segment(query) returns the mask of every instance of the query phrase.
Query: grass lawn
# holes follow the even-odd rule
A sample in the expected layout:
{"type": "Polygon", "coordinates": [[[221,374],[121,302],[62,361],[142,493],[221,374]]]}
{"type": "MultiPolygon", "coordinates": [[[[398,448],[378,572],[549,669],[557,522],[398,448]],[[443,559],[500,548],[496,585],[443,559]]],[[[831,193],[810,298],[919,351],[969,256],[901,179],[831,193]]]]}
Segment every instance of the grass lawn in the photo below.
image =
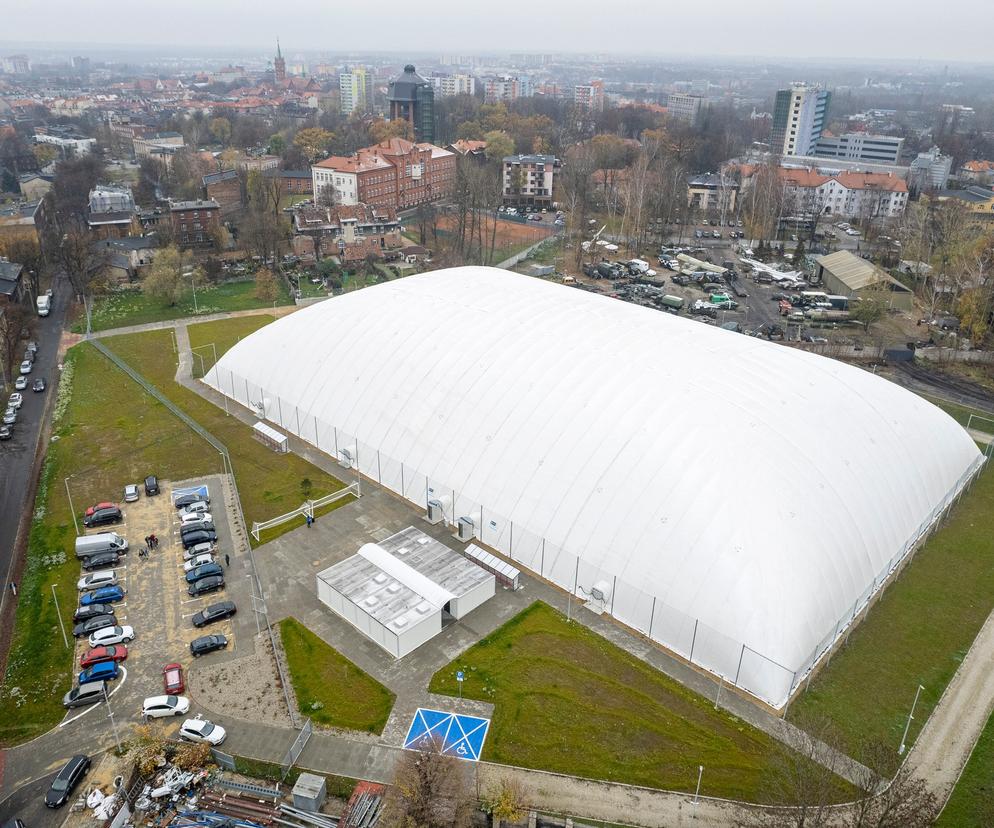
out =
{"type": "Polygon", "coordinates": [[[803,726],[807,722],[828,720],[833,723],[845,750],[855,750],[867,740],[894,746],[892,764],[876,769],[884,774],[895,769],[899,758],[897,751],[918,684],[924,685],[907,740],[912,744],[994,605],[994,469],[988,464],[956,507],[946,525],[933,535],[894,583],[890,585],[864,621],[851,633],[848,643],[812,681],[809,689],[792,705],[787,717],[803,726]]]}
{"type": "Polygon", "coordinates": [[[271,315],[261,315],[237,317],[187,325],[191,346],[194,350],[193,371],[195,377],[200,377],[213,366],[215,353],[219,358],[239,341],[275,320],[271,315]],[[212,342],[215,349],[209,347],[212,342]]]}
{"type": "Polygon", "coordinates": [[[986,828],[994,823],[994,716],[988,721],[950,798],[935,825],[939,828],[986,828]]]}
{"type": "Polygon", "coordinates": [[[702,794],[757,801],[762,795],[771,763],[786,751],[778,743],[674,681],[582,625],[568,622],[561,613],[538,601],[435,674],[428,688],[433,692],[457,695],[456,670],[465,671],[464,696],[495,703],[494,714],[482,757],[486,760],[588,777],[687,792],[693,792],[700,764],[705,766],[702,794]]]}
{"type": "MultiPolygon", "coordinates": [[[[174,381],[176,364],[171,343],[172,332],[167,329],[110,337],[103,342],[141,373],[169,399],[227,446],[234,470],[245,517],[249,524],[273,518],[299,507],[305,498],[305,479],[310,481],[311,497],[319,497],[345,488],[343,483],[295,454],[277,454],[253,438],[250,427],[174,381]]],[[[263,537],[263,543],[304,523],[302,517],[269,530],[263,537]]],[[[329,511],[351,502],[351,496],[326,506],[324,511],[329,511]]]]}
{"type": "Polygon", "coordinates": [[[987,418],[981,421],[974,420],[974,426],[977,430],[989,433],[994,433],[994,413],[984,411],[927,395],[921,393],[921,396],[943,410],[964,427],[968,424],[971,415],[987,418]]]}
{"type": "MultiPolygon", "coordinates": [[[[305,770],[297,766],[291,767],[285,778],[280,764],[252,759],[235,755],[234,759],[237,772],[245,776],[255,779],[281,783],[292,787],[299,777],[305,770]]],[[[323,774],[317,774],[324,777],[326,781],[326,792],[330,796],[348,800],[359,780],[346,777],[323,774]]]]}
{"type": "MultiPolygon", "coordinates": [[[[76,581],[81,571],[73,549],[75,533],[64,481],[67,476],[75,508],[80,512],[89,504],[102,500],[120,501],[124,484],[139,481],[152,471],[165,480],[220,472],[220,464],[207,445],[87,343],[71,348],[64,364],[63,383],[73,390],[54,430],[59,439],[49,444],[31,531],[26,569],[19,585],[18,606],[10,656],[0,698],[0,746],[26,741],[53,727],[64,716],[60,698],[72,685],[73,651],[65,648],[59,627],[52,590],[53,583],[67,630],[77,601],[76,581]]],[[[67,399],[61,387],[60,400],[67,399]]]]}
{"type": "Polygon", "coordinates": [[[280,621],[280,632],[292,682],[301,714],[321,725],[380,734],[385,726],[395,699],[395,695],[292,617],[280,621]]]}
{"type": "MultiPolygon", "coordinates": [[[[123,290],[95,299],[92,311],[92,326],[95,331],[214,313],[272,307],[272,303],[256,299],[254,295],[255,285],[253,280],[227,282],[214,286],[198,287],[196,291],[196,310],[192,290],[186,290],[175,305],[169,305],[136,289],[123,290]]],[[[293,303],[283,284],[279,281],[279,305],[288,305],[293,303]]],[[[72,326],[75,332],[85,331],[85,314],[72,326]]]]}

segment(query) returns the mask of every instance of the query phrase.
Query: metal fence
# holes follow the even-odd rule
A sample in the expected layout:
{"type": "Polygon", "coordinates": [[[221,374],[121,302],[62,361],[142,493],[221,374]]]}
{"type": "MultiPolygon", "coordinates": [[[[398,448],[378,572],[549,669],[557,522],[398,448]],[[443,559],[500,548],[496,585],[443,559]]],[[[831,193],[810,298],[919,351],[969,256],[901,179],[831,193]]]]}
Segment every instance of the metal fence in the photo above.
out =
{"type": "Polygon", "coordinates": [[[212,748],[211,751],[213,758],[216,764],[223,769],[234,772],[236,769],[236,765],[234,757],[230,754],[221,751],[216,748],[212,748]]]}
{"type": "Polygon", "coordinates": [[[290,747],[287,752],[282,763],[283,779],[289,774],[290,770],[299,758],[312,733],[312,724],[309,716],[304,722],[299,733],[290,747]]]}

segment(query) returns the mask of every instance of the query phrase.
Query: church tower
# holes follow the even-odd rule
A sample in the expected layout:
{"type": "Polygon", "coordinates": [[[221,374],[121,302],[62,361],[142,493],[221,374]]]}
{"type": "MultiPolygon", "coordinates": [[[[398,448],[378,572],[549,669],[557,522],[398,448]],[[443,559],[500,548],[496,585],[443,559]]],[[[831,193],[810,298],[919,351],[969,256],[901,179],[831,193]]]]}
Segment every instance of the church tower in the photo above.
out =
{"type": "Polygon", "coordinates": [[[279,41],[277,38],[277,53],[274,62],[274,73],[276,84],[283,84],[286,79],[286,65],[280,49],[279,41]]]}

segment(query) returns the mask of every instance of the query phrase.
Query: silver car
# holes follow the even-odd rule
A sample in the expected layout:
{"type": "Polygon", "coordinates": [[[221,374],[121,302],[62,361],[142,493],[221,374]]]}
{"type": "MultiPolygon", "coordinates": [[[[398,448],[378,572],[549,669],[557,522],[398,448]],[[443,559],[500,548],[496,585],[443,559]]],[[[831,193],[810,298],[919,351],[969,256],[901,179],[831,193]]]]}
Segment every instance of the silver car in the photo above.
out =
{"type": "Polygon", "coordinates": [[[131,503],[139,500],[139,487],[135,484],[129,484],[125,486],[124,493],[124,502],[131,503]]]}
{"type": "Polygon", "coordinates": [[[13,425],[16,421],[17,417],[17,413],[15,409],[8,407],[5,412],[3,416],[3,425],[13,425]]]}
{"type": "Polygon", "coordinates": [[[26,375],[31,373],[33,366],[32,361],[27,359],[21,362],[20,371],[19,371],[21,375],[26,375]]]}

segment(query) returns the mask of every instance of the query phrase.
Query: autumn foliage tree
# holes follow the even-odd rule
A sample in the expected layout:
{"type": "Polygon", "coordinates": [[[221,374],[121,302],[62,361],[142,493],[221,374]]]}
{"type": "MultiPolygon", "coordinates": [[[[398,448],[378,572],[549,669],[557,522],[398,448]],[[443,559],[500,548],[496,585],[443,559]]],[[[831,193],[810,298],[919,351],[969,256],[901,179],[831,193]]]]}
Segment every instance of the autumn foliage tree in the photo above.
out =
{"type": "Polygon", "coordinates": [[[334,138],[334,133],[318,127],[309,127],[299,131],[292,142],[304,155],[308,161],[312,163],[327,154],[329,148],[334,138]]]}
{"type": "Polygon", "coordinates": [[[256,272],[255,281],[254,296],[261,301],[269,303],[273,302],[278,298],[279,290],[277,279],[271,270],[267,268],[261,268],[256,272]]]}

